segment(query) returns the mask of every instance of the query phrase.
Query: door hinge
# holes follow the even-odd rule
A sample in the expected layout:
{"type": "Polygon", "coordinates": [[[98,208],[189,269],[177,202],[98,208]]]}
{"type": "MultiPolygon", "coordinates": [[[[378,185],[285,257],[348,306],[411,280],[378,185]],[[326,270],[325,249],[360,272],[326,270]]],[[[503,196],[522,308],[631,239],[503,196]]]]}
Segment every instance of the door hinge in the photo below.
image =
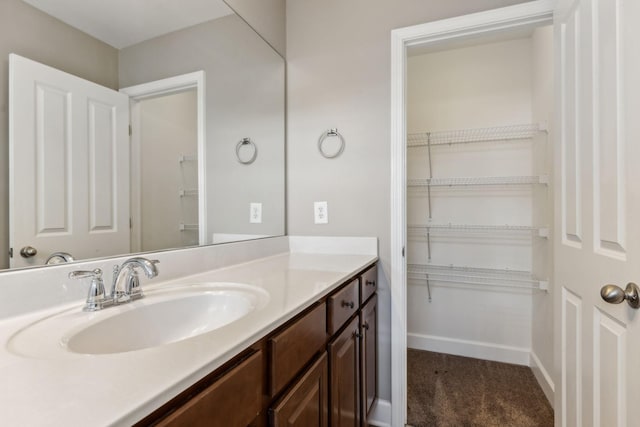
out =
{"type": "Polygon", "coordinates": [[[129,136],[132,136],[132,128],[131,124],[128,126],[129,136]]]}
{"type": "Polygon", "coordinates": [[[12,258],[13,258],[13,249],[11,246],[9,249],[9,257],[12,258]]]}
{"type": "Polygon", "coordinates": [[[403,245],[402,252],[402,256],[404,259],[405,255],[405,248],[403,245]]]}
{"type": "Polygon", "coordinates": [[[134,228],[132,226],[132,219],[130,216],[129,221],[129,227],[130,229],[134,228]]]}

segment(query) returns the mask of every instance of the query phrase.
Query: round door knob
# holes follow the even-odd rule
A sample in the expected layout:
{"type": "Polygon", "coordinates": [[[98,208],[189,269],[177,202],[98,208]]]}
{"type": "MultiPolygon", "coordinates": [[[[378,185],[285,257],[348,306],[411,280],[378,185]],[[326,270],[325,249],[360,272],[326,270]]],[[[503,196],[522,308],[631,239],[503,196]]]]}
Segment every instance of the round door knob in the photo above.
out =
{"type": "Polygon", "coordinates": [[[37,253],[37,249],[31,246],[24,246],[20,251],[20,255],[25,258],[29,258],[35,256],[37,253]]]}
{"type": "Polygon", "coordinates": [[[635,309],[640,308],[640,289],[635,283],[629,282],[624,290],[616,285],[608,284],[601,288],[600,294],[603,300],[609,303],[618,304],[626,300],[629,306],[635,309]]]}

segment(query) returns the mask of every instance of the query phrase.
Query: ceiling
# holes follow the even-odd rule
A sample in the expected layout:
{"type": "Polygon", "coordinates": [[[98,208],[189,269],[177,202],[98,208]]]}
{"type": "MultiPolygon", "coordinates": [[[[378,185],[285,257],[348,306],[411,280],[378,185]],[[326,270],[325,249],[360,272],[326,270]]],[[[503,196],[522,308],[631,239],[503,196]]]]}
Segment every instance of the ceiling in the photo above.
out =
{"type": "Polygon", "coordinates": [[[126,47],[161,35],[234,13],[222,0],[79,0],[22,0],[27,3],[72,26],[118,49],[126,47]]]}

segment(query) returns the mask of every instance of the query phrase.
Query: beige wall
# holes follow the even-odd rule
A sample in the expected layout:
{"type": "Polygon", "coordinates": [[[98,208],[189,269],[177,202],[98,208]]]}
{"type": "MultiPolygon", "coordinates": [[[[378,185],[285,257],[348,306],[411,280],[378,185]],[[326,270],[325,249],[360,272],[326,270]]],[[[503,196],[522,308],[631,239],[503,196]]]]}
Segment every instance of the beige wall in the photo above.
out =
{"type": "Polygon", "coordinates": [[[205,71],[206,89],[207,193],[207,242],[211,243],[212,233],[263,235],[284,235],[285,202],[284,197],[284,80],[285,64],[281,57],[274,51],[239,18],[234,15],[225,17],[137,44],[120,51],[120,83],[124,87],[200,70],[205,71]],[[250,137],[258,148],[258,155],[254,163],[247,165],[239,164],[235,156],[236,143],[243,137],[250,137]],[[259,224],[249,224],[250,202],[261,202],[263,222],[259,224]]]}
{"type": "Polygon", "coordinates": [[[380,239],[379,250],[381,260],[380,277],[380,397],[390,399],[390,301],[388,289],[390,242],[390,30],[397,28],[523,2],[518,0],[478,0],[474,1],[420,0],[391,1],[387,0],[292,0],[287,2],[287,67],[288,79],[287,196],[288,234],[376,236],[380,239]],[[320,157],[315,144],[322,131],[336,126],[346,139],[346,149],[340,158],[330,160],[320,157]],[[328,201],[329,225],[313,225],[313,201],[328,201]]]}
{"type": "Polygon", "coordinates": [[[113,89],[118,87],[118,54],[117,50],[47,15],[19,0],[0,0],[0,7],[0,269],[8,267],[9,230],[8,205],[9,179],[8,162],[8,53],[15,53],[113,89]]]}
{"type": "Polygon", "coordinates": [[[282,56],[286,58],[286,9],[285,0],[225,0],[225,2],[245,20],[250,25],[282,56]]]}

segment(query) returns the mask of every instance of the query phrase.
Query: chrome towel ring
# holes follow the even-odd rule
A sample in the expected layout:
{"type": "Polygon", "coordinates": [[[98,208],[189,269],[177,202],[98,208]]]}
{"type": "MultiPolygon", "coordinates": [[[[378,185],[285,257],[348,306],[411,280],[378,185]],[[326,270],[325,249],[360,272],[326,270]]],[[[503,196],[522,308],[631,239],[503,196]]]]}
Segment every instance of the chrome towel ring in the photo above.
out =
{"type": "Polygon", "coordinates": [[[236,155],[238,162],[245,165],[250,164],[254,162],[257,156],[258,152],[257,147],[253,141],[249,138],[243,138],[236,144],[236,155]],[[240,155],[240,149],[244,146],[248,146],[254,150],[250,158],[246,160],[243,160],[240,155]]]}
{"type": "Polygon", "coordinates": [[[318,149],[322,156],[329,159],[338,157],[344,150],[345,146],[345,142],[343,136],[338,132],[337,128],[333,128],[324,132],[320,137],[318,141],[318,149]],[[335,137],[339,138],[340,142],[340,147],[336,152],[332,153],[327,153],[323,147],[323,143],[327,137],[335,137]]]}

